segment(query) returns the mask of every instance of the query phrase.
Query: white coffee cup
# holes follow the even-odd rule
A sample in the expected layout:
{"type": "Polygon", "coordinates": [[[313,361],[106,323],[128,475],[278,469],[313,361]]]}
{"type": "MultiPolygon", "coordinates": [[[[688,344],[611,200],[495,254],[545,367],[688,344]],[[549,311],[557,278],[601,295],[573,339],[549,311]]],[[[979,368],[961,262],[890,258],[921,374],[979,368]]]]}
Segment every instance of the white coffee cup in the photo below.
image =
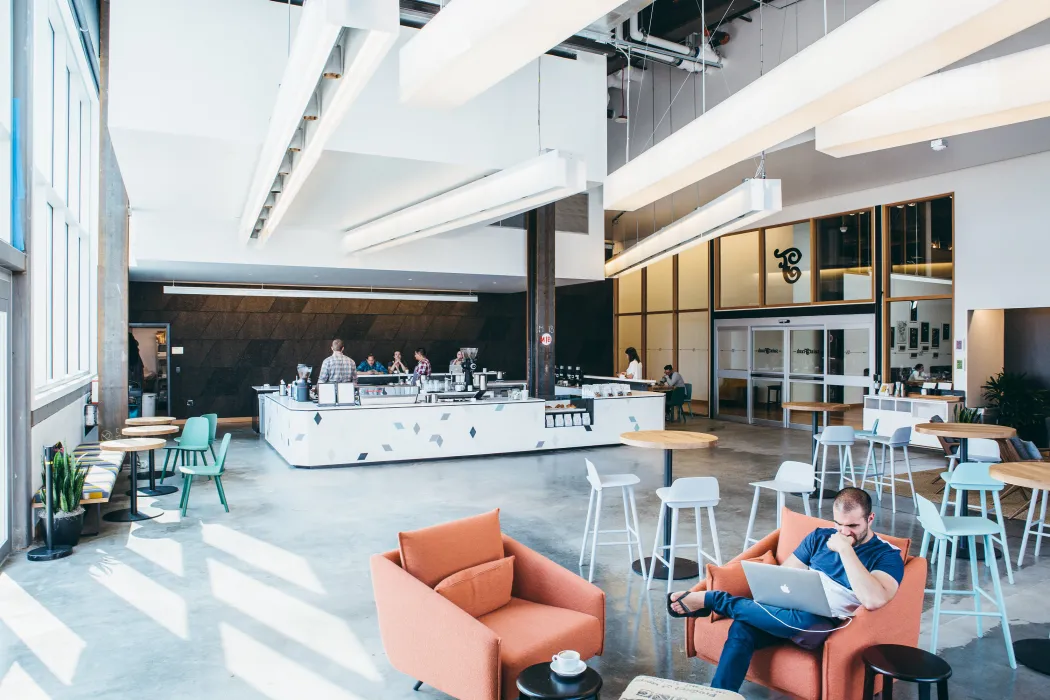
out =
{"type": "Polygon", "coordinates": [[[581,660],[580,654],[572,650],[565,650],[555,654],[552,658],[552,666],[556,672],[564,672],[569,673],[577,670],[581,660]]]}

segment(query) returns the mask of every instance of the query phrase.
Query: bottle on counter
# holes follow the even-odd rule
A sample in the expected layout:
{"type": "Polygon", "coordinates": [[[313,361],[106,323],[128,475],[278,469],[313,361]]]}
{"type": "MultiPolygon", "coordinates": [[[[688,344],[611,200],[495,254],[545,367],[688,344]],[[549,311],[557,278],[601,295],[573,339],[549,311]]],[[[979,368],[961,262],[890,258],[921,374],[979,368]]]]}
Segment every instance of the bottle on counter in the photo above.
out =
{"type": "Polygon", "coordinates": [[[288,396],[288,388],[286,383],[283,377],[280,381],[279,390],[279,396],[288,396]]]}

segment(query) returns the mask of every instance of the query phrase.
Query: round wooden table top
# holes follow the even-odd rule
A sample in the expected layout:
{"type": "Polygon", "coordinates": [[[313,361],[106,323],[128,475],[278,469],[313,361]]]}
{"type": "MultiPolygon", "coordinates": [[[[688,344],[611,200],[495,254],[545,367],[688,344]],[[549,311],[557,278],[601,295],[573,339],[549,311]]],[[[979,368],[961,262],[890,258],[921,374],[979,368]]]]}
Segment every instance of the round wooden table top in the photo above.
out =
{"type": "Polygon", "coordinates": [[[696,449],[707,448],[717,444],[718,438],[713,435],[696,432],[660,430],[648,430],[629,432],[621,434],[620,440],[623,444],[636,447],[662,449],[696,449]]]}
{"type": "Polygon", "coordinates": [[[105,441],[100,444],[100,449],[108,451],[141,452],[164,448],[166,444],[165,440],[157,438],[126,438],[124,439],[105,441]]]}
{"type": "Polygon", "coordinates": [[[790,410],[816,412],[836,412],[848,410],[850,405],[839,403],[811,402],[787,402],[782,404],[782,407],[790,410]]]}
{"type": "Polygon", "coordinates": [[[914,429],[917,433],[941,437],[962,438],[1008,439],[1016,436],[1016,430],[1010,427],[991,424],[957,423],[948,422],[940,422],[936,423],[924,423],[915,425],[914,429]]]}
{"type": "Polygon", "coordinates": [[[990,470],[990,476],[1009,484],[1036,490],[1050,490],[1050,463],[1037,461],[1026,461],[1024,462],[1011,462],[992,464],[990,470]]]}
{"type": "Polygon", "coordinates": [[[165,425],[174,423],[175,419],[174,417],[156,416],[158,417],[144,417],[130,418],[126,420],[126,425],[131,426],[142,426],[165,425]]]}
{"type": "Polygon", "coordinates": [[[180,427],[172,425],[146,425],[138,426],[126,427],[122,429],[122,435],[129,437],[149,437],[167,435],[173,434],[179,432],[180,427]]]}

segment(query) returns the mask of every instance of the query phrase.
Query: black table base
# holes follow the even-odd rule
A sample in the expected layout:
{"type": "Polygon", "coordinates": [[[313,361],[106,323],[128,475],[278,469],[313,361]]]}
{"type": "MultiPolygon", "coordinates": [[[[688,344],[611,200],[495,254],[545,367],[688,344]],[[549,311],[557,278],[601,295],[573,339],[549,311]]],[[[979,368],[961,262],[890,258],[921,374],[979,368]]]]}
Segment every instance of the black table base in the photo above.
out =
{"type": "MultiPolygon", "coordinates": [[[[150,449],[148,457],[148,471],[140,472],[136,474],[137,479],[148,478],[149,482],[148,487],[141,487],[137,489],[138,494],[149,497],[153,497],[172,494],[178,491],[177,487],[169,485],[160,485],[156,484],[155,473],[155,462],[154,451],[150,449]]],[[[130,490],[125,493],[130,496],[131,492],[130,490]]]]}
{"type": "Polygon", "coordinates": [[[598,700],[603,683],[601,676],[593,669],[589,667],[576,677],[565,677],[557,675],[551,670],[549,660],[526,668],[519,676],[516,683],[521,698],[543,700],[598,700]]]}
{"type": "Polygon", "coordinates": [[[1046,638],[1021,639],[1013,643],[1016,659],[1019,663],[1042,674],[1050,675],[1050,639],[1046,638]]]}
{"type": "Polygon", "coordinates": [[[27,559],[30,561],[51,561],[66,557],[72,554],[73,548],[68,545],[55,545],[49,548],[45,546],[34,549],[27,552],[27,559]]]}
{"type": "MultiPolygon", "coordinates": [[[[693,578],[700,576],[699,567],[698,563],[692,560],[676,557],[675,559],[674,580],[681,580],[693,578]]],[[[644,577],[648,576],[651,558],[647,557],[643,560],[638,560],[633,563],[632,567],[634,571],[644,577]]],[[[667,580],[668,574],[668,567],[661,562],[657,561],[654,573],[654,579],[667,580]]]]}
{"type": "MultiPolygon", "coordinates": [[[[120,509],[106,513],[102,518],[108,522],[132,522],[157,518],[161,513],[139,512],[137,499],[138,493],[138,457],[136,452],[130,452],[130,473],[131,489],[129,493],[130,501],[130,508],[120,509]]],[[[152,450],[149,455],[152,461],[152,450]]],[[[152,462],[150,471],[152,475],[152,462]]]]}

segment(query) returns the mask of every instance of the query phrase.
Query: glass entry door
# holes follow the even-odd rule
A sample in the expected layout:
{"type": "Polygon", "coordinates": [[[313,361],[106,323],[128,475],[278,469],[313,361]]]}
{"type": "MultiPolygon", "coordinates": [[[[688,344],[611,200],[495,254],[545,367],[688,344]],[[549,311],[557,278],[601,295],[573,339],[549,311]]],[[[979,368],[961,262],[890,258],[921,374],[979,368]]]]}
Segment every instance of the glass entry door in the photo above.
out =
{"type": "Polygon", "coordinates": [[[753,422],[782,424],[784,411],[782,405],[784,401],[787,351],[785,333],[783,329],[751,328],[751,366],[750,370],[751,390],[751,408],[748,422],[753,422]]]}

